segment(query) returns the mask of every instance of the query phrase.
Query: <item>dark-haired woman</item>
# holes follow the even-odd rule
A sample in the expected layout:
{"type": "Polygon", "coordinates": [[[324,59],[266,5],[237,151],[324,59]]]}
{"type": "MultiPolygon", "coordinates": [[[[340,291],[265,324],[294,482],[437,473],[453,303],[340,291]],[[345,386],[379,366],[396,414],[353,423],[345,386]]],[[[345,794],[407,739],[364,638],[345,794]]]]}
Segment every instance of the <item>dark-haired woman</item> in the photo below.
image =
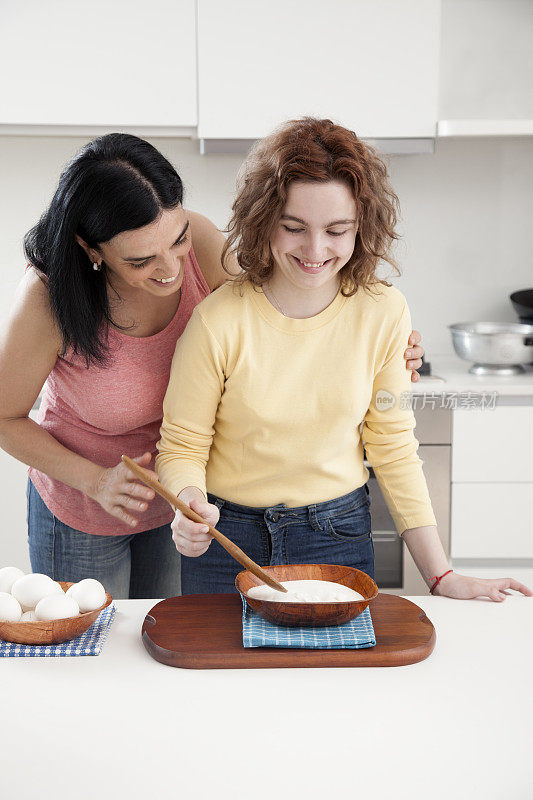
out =
{"type": "Polygon", "coordinates": [[[229,277],[220,264],[224,236],[207,218],[183,208],[183,184],[173,167],[150,143],[126,134],[111,134],[92,141],[77,154],[64,170],[49,208],[24,240],[29,263],[0,345],[0,446],[30,467],[28,486],[28,534],[32,569],[60,580],[76,581],[88,576],[98,578],[115,597],[167,597],[180,593],[179,558],[171,538],[172,509],[133,477],[119,459],[124,452],[147,468],[155,454],[162,415],[162,405],[175,346],[195,306],[229,277]],[[37,424],[27,417],[45,383],[37,424]]]}
{"type": "MultiPolygon", "coordinates": [[[[442,548],[414,434],[414,415],[403,396],[410,387],[403,361],[403,345],[412,326],[404,295],[374,274],[381,259],[393,264],[389,249],[396,236],[397,199],[388,182],[386,168],[375,152],[350,131],[327,120],[309,118],[289,122],[256,145],[244,166],[225,252],[235,247],[243,275],[199,303],[177,347],[167,391],[156,466],[161,481],[261,565],[311,563],[340,564],[355,567],[374,577],[374,556],[363,444],[396,525],[428,586],[440,577],[437,594],[465,599],[487,594],[494,601],[504,600],[507,587],[533,596],[533,592],[512,578],[485,580],[453,573],[442,548]]],[[[210,535],[206,526],[189,521],[178,511],[172,524],[175,546],[187,557],[182,560],[182,593],[235,592],[234,578],[241,568],[210,535]]]]}

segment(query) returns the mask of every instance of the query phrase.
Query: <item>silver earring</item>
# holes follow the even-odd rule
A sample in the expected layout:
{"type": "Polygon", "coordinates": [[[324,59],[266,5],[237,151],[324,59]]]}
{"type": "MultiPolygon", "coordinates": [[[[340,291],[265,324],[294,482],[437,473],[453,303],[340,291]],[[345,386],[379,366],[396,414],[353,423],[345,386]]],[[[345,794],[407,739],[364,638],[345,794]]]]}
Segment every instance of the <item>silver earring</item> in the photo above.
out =
{"type": "Polygon", "coordinates": [[[101,269],[101,264],[99,264],[96,262],[94,262],[93,265],[93,270],[96,271],[100,271],[101,269]]]}

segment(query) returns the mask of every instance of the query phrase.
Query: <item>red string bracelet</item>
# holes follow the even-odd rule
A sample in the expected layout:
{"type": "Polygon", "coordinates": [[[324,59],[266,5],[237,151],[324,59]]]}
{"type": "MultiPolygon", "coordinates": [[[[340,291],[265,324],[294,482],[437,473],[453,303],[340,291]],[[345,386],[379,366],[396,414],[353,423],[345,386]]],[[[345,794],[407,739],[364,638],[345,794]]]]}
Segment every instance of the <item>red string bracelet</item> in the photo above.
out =
{"type": "Polygon", "coordinates": [[[449,570],[439,577],[435,576],[431,577],[430,580],[435,580],[436,578],[436,581],[430,589],[430,593],[433,594],[434,590],[439,583],[442,579],[444,577],[448,574],[454,571],[451,569],[449,570]]]}

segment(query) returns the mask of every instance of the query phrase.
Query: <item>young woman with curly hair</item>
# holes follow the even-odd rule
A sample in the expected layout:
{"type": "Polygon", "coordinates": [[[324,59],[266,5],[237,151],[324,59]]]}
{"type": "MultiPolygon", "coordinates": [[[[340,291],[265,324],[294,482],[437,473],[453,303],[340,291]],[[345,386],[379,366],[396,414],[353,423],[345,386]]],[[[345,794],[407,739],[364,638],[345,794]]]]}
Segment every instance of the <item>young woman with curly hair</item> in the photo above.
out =
{"type": "MultiPolygon", "coordinates": [[[[243,167],[223,255],[236,255],[243,275],[218,289],[196,307],[176,348],[166,397],[156,467],[161,481],[262,565],[290,563],[329,563],[353,566],[374,577],[374,554],[363,444],[396,525],[426,582],[450,569],[441,545],[413,430],[415,417],[405,397],[411,382],[404,366],[403,350],[412,327],[408,307],[401,292],[375,275],[380,260],[394,264],[390,250],[396,235],[397,199],[387,181],[387,170],[374,151],[350,131],[327,120],[308,118],[289,122],[255,146],[243,167]]],[[[207,527],[191,522],[178,511],[171,526],[177,550],[190,558],[182,558],[182,594],[234,591],[235,576],[241,568],[207,532],[207,527]]],[[[487,593],[495,600],[503,598],[498,581],[483,581],[449,572],[438,585],[438,594],[465,598],[487,593]]],[[[515,581],[506,585],[530,592],[515,581]]]]}

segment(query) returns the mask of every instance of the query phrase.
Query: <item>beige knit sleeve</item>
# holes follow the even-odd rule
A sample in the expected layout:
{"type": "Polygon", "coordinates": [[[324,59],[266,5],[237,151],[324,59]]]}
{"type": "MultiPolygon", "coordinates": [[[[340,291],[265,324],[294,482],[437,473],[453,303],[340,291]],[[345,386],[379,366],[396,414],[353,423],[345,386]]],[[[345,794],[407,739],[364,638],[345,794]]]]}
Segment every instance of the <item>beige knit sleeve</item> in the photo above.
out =
{"type": "Polygon", "coordinates": [[[411,391],[410,371],[406,369],[404,354],[412,328],[409,310],[405,302],[403,310],[390,338],[383,348],[384,357],[383,362],[374,377],[372,399],[364,419],[362,437],[367,457],[374,470],[377,479],[396,527],[400,536],[407,529],[427,525],[435,525],[436,521],[422,467],[422,462],[417,453],[418,442],[414,435],[415,419],[410,403],[411,391]]]}
{"type": "Polygon", "coordinates": [[[177,495],[187,486],[196,486],[206,495],[206,466],[213,438],[216,413],[224,387],[225,377],[225,358],[220,346],[205,324],[199,311],[195,309],[182,335],[178,341],[172,363],[169,383],[164,400],[162,425],[160,431],[161,438],[157,445],[158,453],[155,464],[160,482],[177,495]]]}

